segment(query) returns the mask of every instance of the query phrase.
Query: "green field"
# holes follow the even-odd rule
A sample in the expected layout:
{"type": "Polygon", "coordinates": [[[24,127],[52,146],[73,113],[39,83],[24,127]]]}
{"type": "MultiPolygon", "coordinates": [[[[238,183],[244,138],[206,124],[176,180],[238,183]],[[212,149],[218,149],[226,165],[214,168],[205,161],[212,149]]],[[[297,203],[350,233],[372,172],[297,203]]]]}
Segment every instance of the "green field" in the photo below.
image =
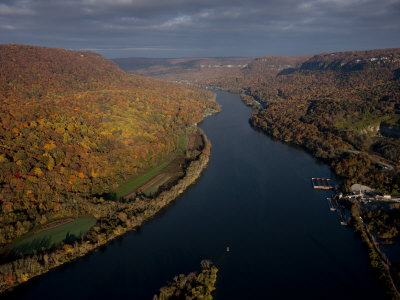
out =
{"type": "Polygon", "coordinates": [[[115,191],[117,198],[117,199],[121,197],[125,196],[135,190],[143,184],[152,178],[153,176],[166,167],[170,164],[170,161],[167,161],[141,175],[130,181],[122,185],[115,191]]]}
{"type": "Polygon", "coordinates": [[[71,242],[79,238],[85,234],[96,222],[96,220],[91,218],[80,218],[69,223],[53,228],[40,232],[21,241],[11,250],[12,253],[19,254],[31,254],[35,251],[45,250],[50,249],[58,245],[63,241],[67,242],[71,242]]]}
{"type": "Polygon", "coordinates": [[[171,175],[170,174],[166,174],[162,177],[147,189],[143,191],[146,196],[150,196],[156,193],[157,192],[159,187],[168,181],[171,177],[171,175]]]}
{"type": "Polygon", "coordinates": [[[187,144],[187,138],[184,134],[184,136],[180,136],[179,139],[179,149],[182,153],[183,152],[186,150],[187,144]]]}
{"type": "Polygon", "coordinates": [[[347,118],[343,120],[335,122],[335,127],[339,129],[343,129],[348,130],[346,129],[357,130],[362,130],[372,125],[379,125],[384,122],[392,126],[398,126],[399,117],[394,115],[392,116],[390,115],[380,116],[367,113],[365,114],[361,114],[355,115],[350,118],[347,118]]]}

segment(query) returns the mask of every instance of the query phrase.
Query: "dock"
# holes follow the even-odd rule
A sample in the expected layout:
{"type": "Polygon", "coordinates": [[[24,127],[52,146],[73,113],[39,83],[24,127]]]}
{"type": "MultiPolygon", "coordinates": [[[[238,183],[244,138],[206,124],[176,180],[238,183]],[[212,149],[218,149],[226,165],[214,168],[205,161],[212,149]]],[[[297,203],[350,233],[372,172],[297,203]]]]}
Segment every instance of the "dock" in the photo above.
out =
{"type": "Polygon", "coordinates": [[[348,224],[346,214],[346,208],[340,202],[340,198],[339,194],[335,194],[331,196],[333,197],[327,198],[327,199],[329,206],[331,212],[336,212],[340,221],[340,224],[343,226],[347,226],[348,224]]]}
{"type": "Polygon", "coordinates": [[[334,198],[327,198],[330,210],[331,211],[333,212],[334,210],[335,212],[338,207],[339,206],[336,199],[334,198]]]}
{"type": "Polygon", "coordinates": [[[339,207],[341,208],[337,210],[338,215],[340,220],[340,225],[345,226],[347,226],[346,216],[345,212],[345,208],[343,207],[339,207]]]}
{"type": "Polygon", "coordinates": [[[312,178],[312,182],[314,190],[315,189],[326,190],[330,190],[334,188],[331,184],[331,179],[325,178],[312,178]]]}

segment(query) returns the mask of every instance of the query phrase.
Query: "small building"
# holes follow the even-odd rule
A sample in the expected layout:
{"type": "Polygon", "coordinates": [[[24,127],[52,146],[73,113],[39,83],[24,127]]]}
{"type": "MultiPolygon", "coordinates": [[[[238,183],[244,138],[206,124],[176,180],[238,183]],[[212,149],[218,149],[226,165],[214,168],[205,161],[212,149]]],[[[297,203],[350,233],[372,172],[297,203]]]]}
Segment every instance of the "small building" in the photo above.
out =
{"type": "Polygon", "coordinates": [[[367,186],[359,184],[354,184],[350,187],[350,191],[354,193],[367,193],[372,192],[375,190],[367,186]]]}

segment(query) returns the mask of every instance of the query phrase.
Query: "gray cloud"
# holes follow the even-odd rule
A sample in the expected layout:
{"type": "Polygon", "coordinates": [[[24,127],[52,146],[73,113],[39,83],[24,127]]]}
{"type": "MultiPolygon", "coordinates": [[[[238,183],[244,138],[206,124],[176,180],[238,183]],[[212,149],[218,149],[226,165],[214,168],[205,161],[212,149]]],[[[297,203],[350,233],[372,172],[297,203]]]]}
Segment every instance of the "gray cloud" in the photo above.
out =
{"type": "Polygon", "coordinates": [[[127,56],[151,56],[156,57],[191,56],[237,56],[290,55],[343,50],[400,47],[400,0],[246,0],[70,0],[3,0],[0,6],[0,43],[12,43],[29,44],[76,49],[92,49],[108,57],[127,56]]]}

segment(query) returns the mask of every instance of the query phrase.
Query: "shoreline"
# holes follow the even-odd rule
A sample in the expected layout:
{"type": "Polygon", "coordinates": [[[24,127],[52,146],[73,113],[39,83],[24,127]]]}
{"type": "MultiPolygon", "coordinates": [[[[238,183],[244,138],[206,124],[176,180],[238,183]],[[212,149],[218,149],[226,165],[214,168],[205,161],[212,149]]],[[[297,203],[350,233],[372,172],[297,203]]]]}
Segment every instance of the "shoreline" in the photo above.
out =
{"type": "MultiPolygon", "coordinates": [[[[372,236],[365,224],[356,217],[353,216],[353,208],[350,210],[351,214],[352,225],[351,226],[355,233],[359,235],[360,240],[368,252],[370,267],[377,272],[382,274],[378,275],[378,280],[386,287],[386,291],[391,299],[400,299],[400,294],[399,289],[396,285],[391,271],[391,264],[389,260],[385,261],[382,256],[382,252],[376,242],[377,241],[371,242],[372,236]],[[371,251],[381,255],[371,255],[371,251]],[[358,225],[361,221],[362,226],[358,225]]],[[[249,124],[254,129],[261,132],[271,138],[284,143],[290,146],[298,148],[304,151],[320,162],[328,164],[334,174],[339,178],[341,177],[335,171],[333,167],[329,164],[330,160],[315,156],[311,151],[302,145],[298,145],[275,137],[271,135],[266,131],[258,126],[252,119],[252,117],[258,110],[262,109],[262,104],[252,97],[244,98],[242,94],[237,93],[244,104],[252,108],[252,113],[249,118],[249,124]]],[[[339,187],[343,187],[341,183],[339,187]]]]}
{"type": "Polygon", "coordinates": [[[81,257],[88,255],[96,249],[121,236],[129,231],[134,230],[142,225],[148,220],[154,217],[164,208],[172,202],[178,197],[191,185],[195,183],[208,164],[210,155],[211,143],[201,129],[198,130],[204,142],[204,146],[196,160],[191,161],[187,167],[184,175],[177,183],[168,190],[161,192],[157,197],[149,199],[141,199],[133,202],[123,203],[109,203],[108,208],[113,210],[108,217],[101,217],[96,220],[98,221],[82,240],[75,241],[73,245],[65,244],[61,247],[57,247],[52,251],[31,255],[0,265],[0,295],[11,291],[21,284],[61,266],[72,262],[81,257]],[[101,222],[118,221],[105,233],[101,233],[101,222]],[[98,231],[97,240],[91,239],[98,231]]]}
{"type": "Polygon", "coordinates": [[[398,288],[392,275],[391,264],[382,251],[360,215],[361,211],[360,205],[356,201],[352,206],[350,211],[351,215],[352,226],[354,230],[359,236],[363,244],[368,250],[369,258],[372,269],[376,271],[381,281],[385,286],[388,296],[394,299],[400,299],[400,294],[398,288]]]}

